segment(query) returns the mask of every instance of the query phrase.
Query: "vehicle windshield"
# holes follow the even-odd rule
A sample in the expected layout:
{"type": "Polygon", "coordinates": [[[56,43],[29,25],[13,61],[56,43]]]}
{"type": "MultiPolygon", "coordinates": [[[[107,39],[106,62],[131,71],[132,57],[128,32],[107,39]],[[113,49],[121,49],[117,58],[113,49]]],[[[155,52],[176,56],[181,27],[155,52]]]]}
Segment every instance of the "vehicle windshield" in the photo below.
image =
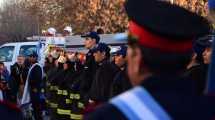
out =
{"type": "Polygon", "coordinates": [[[21,55],[27,56],[28,55],[33,52],[36,52],[37,50],[36,45],[25,45],[21,46],[19,53],[21,55]]]}
{"type": "Polygon", "coordinates": [[[5,47],[1,47],[0,50],[0,61],[3,62],[11,62],[13,58],[14,52],[14,46],[3,46],[5,47]]]}

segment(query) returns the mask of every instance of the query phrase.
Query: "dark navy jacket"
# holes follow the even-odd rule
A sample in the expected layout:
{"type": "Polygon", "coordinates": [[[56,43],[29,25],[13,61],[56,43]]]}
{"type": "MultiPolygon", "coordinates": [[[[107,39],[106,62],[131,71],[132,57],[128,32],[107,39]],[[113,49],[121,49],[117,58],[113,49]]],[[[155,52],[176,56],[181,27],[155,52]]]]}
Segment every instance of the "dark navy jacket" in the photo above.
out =
{"type": "MultiPolygon", "coordinates": [[[[191,80],[179,78],[179,77],[173,75],[171,76],[162,76],[156,77],[154,76],[149,78],[145,80],[141,86],[145,88],[152,96],[168,113],[174,120],[214,120],[215,118],[215,98],[213,97],[199,96],[196,95],[194,86],[191,80]]],[[[85,116],[85,120],[127,120],[127,119],[123,113],[116,108],[116,107],[109,103],[108,103],[99,108],[94,112],[85,116]]]]}

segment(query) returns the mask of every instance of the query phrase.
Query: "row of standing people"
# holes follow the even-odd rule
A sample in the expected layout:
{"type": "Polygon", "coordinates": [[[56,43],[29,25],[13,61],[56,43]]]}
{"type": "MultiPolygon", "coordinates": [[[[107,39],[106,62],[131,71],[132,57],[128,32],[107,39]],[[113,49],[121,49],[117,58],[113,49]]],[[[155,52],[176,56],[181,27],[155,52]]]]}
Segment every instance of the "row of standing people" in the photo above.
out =
{"type": "Polygon", "coordinates": [[[126,56],[127,46],[121,46],[119,50],[111,56],[110,52],[110,48],[104,43],[99,43],[99,35],[95,32],[91,32],[81,37],[85,37],[85,47],[89,49],[89,51],[86,56],[86,60],[84,66],[78,61],[74,61],[68,58],[70,57],[64,55],[57,58],[53,60],[53,65],[47,73],[47,82],[48,80],[47,89],[47,97],[51,119],[83,119],[83,114],[91,111],[98,105],[102,103],[107,102],[109,98],[118,94],[125,90],[130,89],[131,85],[126,77],[126,56]],[[113,57],[113,61],[111,61],[111,57],[113,57]],[[124,82],[124,86],[120,85],[124,82]]]}

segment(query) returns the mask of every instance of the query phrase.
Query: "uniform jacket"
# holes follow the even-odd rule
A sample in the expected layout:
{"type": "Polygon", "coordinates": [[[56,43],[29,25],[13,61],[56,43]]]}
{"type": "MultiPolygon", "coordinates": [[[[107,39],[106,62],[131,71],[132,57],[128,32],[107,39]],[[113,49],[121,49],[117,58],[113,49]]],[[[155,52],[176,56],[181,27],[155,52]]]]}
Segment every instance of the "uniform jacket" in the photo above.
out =
{"type": "MultiPolygon", "coordinates": [[[[193,86],[194,86],[192,81],[188,79],[184,79],[176,76],[177,75],[165,75],[163,76],[154,76],[150,77],[143,82],[141,86],[145,88],[157,102],[159,104],[163,107],[165,111],[169,114],[172,119],[177,120],[213,120],[215,117],[215,97],[198,96],[193,92],[195,92],[193,86]]],[[[127,120],[127,119],[123,113],[117,109],[113,104],[108,103],[98,109],[94,112],[90,114],[85,117],[85,120],[127,120]]]]}

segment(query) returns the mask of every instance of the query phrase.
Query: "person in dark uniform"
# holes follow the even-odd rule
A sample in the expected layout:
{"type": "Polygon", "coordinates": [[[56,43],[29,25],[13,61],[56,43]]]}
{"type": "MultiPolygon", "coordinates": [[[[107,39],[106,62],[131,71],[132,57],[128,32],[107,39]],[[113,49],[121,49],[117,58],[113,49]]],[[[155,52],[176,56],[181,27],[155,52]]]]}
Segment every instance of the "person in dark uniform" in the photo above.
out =
{"type": "Polygon", "coordinates": [[[89,49],[88,53],[86,55],[86,61],[84,67],[84,71],[81,79],[82,79],[81,85],[81,89],[82,95],[83,93],[86,97],[86,101],[88,99],[89,95],[89,91],[90,89],[94,78],[93,78],[96,72],[97,67],[93,54],[93,50],[96,46],[99,43],[100,39],[99,35],[95,32],[90,32],[84,35],[81,36],[84,38],[85,38],[85,43],[84,41],[85,47],[85,48],[89,49]]]}
{"type": "Polygon", "coordinates": [[[28,74],[29,74],[28,76],[28,80],[30,88],[30,95],[33,111],[35,119],[40,120],[42,120],[42,116],[43,106],[45,101],[41,98],[42,92],[41,94],[42,87],[43,73],[43,69],[37,62],[37,60],[38,56],[36,52],[32,52],[29,56],[30,57],[29,60],[31,64],[31,67],[28,74]]]}
{"type": "Polygon", "coordinates": [[[97,47],[94,50],[94,56],[95,60],[98,65],[98,70],[97,68],[96,74],[93,81],[90,91],[90,105],[92,105],[91,108],[97,107],[96,106],[108,101],[109,99],[110,91],[110,87],[116,74],[119,70],[117,67],[110,62],[110,48],[106,45],[108,44],[103,43],[99,43],[97,47]]]}
{"type": "Polygon", "coordinates": [[[197,94],[202,95],[205,93],[205,89],[207,80],[208,66],[209,63],[204,63],[204,61],[203,54],[206,48],[211,48],[212,44],[212,36],[207,35],[203,37],[201,37],[195,41],[194,45],[193,50],[194,51],[192,59],[190,64],[188,65],[187,70],[186,70],[184,75],[188,77],[195,82],[196,90],[197,94]]]}
{"type": "Polygon", "coordinates": [[[70,115],[71,111],[70,110],[67,106],[66,103],[66,99],[67,99],[69,95],[67,85],[67,81],[71,81],[69,80],[73,79],[72,76],[73,75],[75,71],[74,70],[74,64],[71,62],[67,60],[64,64],[63,66],[64,66],[63,72],[61,73],[62,75],[61,80],[59,80],[60,82],[58,83],[57,100],[58,106],[57,111],[57,115],[58,113],[57,119],[61,120],[66,119],[64,120],[69,119],[70,119],[70,115]]]}
{"type": "Polygon", "coordinates": [[[50,55],[49,56],[45,58],[44,72],[47,74],[53,67],[54,69],[54,63],[55,59],[50,55]]]}
{"type": "Polygon", "coordinates": [[[125,91],[131,88],[132,86],[129,80],[127,73],[127,61],[126,56],[127,50],[127,46],[120,46],[120,48],[115,54],[114,61],[117,67],[121,69],[120,70],[116,75],[114,78],[113,82],[111,86],[110,97],[113,97],[124,92],[125,91]]]}
{"type": "Polygon", "coordinates": [[[49,110],[50,118],[53,120],[57,120],[57,113],[58,103],[57,99],[59,83],[64,76],[63,71],[64,73],[63,69],[63,65],[65,61],[65,58],[62,56],[59,57],[59,58],[55,60],[55,69],[54,67],[53,71],[50,71],[47,76],[48,81],[47,86],[48,84],[47,92],[46,97],[47,95],[47,101],[49,108],[48,106],[49,110]]]}
{"type": "Polygon", "coordinates": [[[129,78],[134,88],[114,98],[108,103],[99,108],[94,112],[86,116],[84,120],[172,120],[170,119],[179,120],[211,120],[215,118],[215,106],[214,97],[200,96],[195,95],[193,88],[193,81],[180,76],[185,72],[183,72],[190,61],[192,50],[192,40],[197,37],[208,34],[210,31],[209,23],[204,18],[197,15],[176,5],[173,5],[165,1],[151,0],[127,0],[125,6],[127,12],[129,17],[129,34],[128,39],[129,45],[127,53],[128,61],[128,72],[129,78]]]}
{"type": "Polygon", "coordinates": [[[1,99],[8,100],[10,100],[11,96],[11,91],[9,87],[10,78],[9,73],[3,62],[0,62],[0,89],[3,91],[1,91],[3,95],[1,99]]]}
{"type": "Polygon", "coordinates": [[[72,62],[68,60],[66,61],[68,62],[64,63],[64,73],[63,71],[64,77],[63,75],[61,82],[59,83],[58,96],[57,94],[58,104],[58,110],[57,108],[58,117],[57,119],[67,120],[70,119],[82,119],[83,109],[84,109],[84,105],[81,98],[82,97],[80,94],[80,82],[79,77],[81,72],[80,71],[75,69],[75,63],[74,61],[72,62]]]}

